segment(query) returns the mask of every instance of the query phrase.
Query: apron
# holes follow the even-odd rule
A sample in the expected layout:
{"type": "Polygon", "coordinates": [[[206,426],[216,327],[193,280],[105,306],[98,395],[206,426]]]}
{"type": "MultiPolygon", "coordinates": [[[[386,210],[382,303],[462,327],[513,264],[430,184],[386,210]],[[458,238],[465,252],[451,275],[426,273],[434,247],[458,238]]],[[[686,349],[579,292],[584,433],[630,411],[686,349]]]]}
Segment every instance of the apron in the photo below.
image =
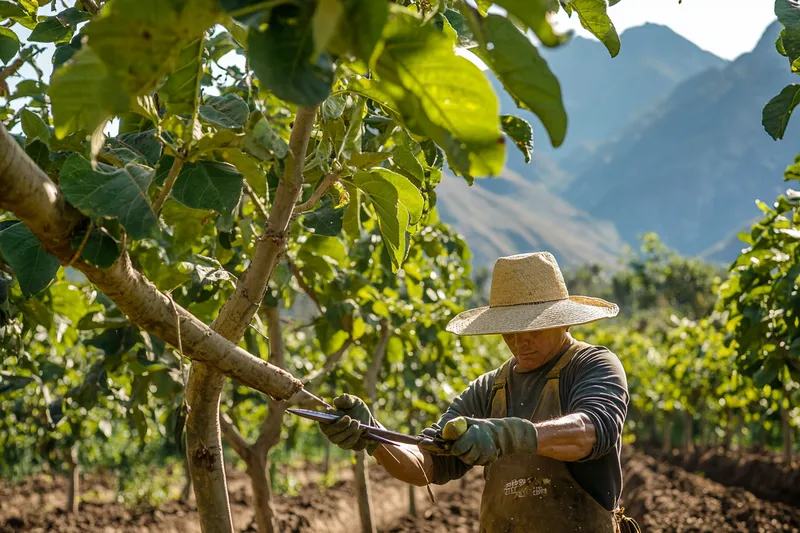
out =
{"type": "MultiPolygon", "coordinates": [[[[481,503],[480,533],[615,533],[619,531],[615,513],[604,508],[575,481],[564,462],[527,452],[519,452],[500,458],[485,468],[484,474],[486,481],[481,503]]],[[[561,370],[579,350],[590,346],[585,343],[574,341],[547,375],[547,380],[531,420],[537,422],[552,419],[562,415],[559,392],[559,378],[561,370]]],[[[507,416],[507,380],[513,358],[502,366],[494,383],[491,413],[492,418],[502,418],[507,416]]]]}

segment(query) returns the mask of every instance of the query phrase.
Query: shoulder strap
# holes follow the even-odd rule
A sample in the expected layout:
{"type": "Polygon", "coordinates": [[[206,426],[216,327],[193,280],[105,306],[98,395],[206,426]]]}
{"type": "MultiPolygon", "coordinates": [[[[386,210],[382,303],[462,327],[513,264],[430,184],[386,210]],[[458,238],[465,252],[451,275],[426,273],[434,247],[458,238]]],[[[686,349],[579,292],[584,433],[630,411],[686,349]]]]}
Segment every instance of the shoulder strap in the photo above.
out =
{"type": "Polygon", "coordinates": [[[551,370],[547,373],[547,380],[559,378],[562,370],[571,360],[574,355],[581,350],[589,347],[592,345],[581,341],[574,340],[570,346],[560,357],[558,361],[551,370]]]}
{"type": "Polygon", "coordinates": [[[501,366],[496,376],[492,387],[491,402],[491,418],[504,418],[507,414],[507,391],[506,386],[511,365],[513,361],[513,356],[501,366]]]}

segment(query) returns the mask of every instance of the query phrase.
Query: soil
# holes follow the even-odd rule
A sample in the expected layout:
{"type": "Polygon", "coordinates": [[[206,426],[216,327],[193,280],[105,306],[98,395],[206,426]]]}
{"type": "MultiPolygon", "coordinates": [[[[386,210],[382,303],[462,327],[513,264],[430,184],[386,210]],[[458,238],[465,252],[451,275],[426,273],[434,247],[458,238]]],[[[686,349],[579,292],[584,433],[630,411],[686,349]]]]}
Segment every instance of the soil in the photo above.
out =
{"type": "MultiPolygon", "coordinates": [[[[625,455],[625,492],[623,502],[627,515],[635,517],[645,533],[800,532],[800,501],[795,500],[793,505],[759,498],[741,487],[723,485],[660,459],[629,451],[625,455]]],[[[78,517],[64,513],[66,480],[35,476],[16,486],[0,485],[0,533],[34,532],[163,533],[200,533],[194,503],[169,502],[157,510],[131,510],[113,501],[113,484],[102,478],[89,476],[82,480],[84,494],[78,517]]],[[[432,504],[424,488],[415,490],[417,517],[408,516],[410,499],[408,486],[389,478],[378,468],[372,468],[370,476],[376,525],[380,533],[477,533],[482,478],[479,469],[475,469],[464,478],[441,487],[433,487],[436,502],[432,504]]],[[[347,476],[331,487],[321,487],[312,481],[293,497],[276,497],[274,505],[281,533],[351,533],[358,530],[358,516],[351,479],[347,476]]],[[[236,532],[255,532],[248,477],[236,470],[229,475],[232,511],[236,532]]],[[[783,485],[784,479],[761,475],[762,491],[768,492],[783,485]]],[[[783,474],[793,477],[797,470],[791,468],[783,474]]],[[[704,464],[711,465],[720,459],[708,459],[704,464]]]]}

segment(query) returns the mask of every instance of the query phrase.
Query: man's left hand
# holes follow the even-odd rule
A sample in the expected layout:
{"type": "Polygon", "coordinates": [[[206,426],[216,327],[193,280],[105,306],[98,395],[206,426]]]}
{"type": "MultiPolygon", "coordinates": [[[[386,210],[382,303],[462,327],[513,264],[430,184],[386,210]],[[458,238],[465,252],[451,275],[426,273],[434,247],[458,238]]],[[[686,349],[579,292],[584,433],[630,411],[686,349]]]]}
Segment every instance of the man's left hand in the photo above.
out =
{"type": "Polygon", "coordinates": [[[520,451],[536,452],[537,446],[537,434],[533,423],[527,420],[514,417],[481,419],[466,417],[459,417],[447,422],[441,433],[445,438],[457,436],[450,449],[449,453],[458,457],[467,464],[483,466],[490,464],[500,457],[520,451]],[[466,421],[466,431],[459,431],[463,426],[463,421],[466,421]]]}

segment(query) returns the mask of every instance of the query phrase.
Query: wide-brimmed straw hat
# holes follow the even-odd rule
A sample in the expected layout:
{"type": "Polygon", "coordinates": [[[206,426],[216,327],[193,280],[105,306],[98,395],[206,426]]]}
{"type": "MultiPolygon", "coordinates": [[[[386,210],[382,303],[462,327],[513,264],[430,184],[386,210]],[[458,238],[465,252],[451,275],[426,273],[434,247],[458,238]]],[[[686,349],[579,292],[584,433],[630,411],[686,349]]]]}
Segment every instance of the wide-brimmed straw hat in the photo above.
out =
{"type": "Polygon", "coordinates": [[[493,269],[489,306],[468,310],[457,315],[447,326],[447,331],[462,335],[480,335],[512,333],[578,325],[616,316],[619,310],[618,306],[602,299],[584,296],[570,296],[560,269],[554,256],[546,251],[498,258],[493,269]]]}

